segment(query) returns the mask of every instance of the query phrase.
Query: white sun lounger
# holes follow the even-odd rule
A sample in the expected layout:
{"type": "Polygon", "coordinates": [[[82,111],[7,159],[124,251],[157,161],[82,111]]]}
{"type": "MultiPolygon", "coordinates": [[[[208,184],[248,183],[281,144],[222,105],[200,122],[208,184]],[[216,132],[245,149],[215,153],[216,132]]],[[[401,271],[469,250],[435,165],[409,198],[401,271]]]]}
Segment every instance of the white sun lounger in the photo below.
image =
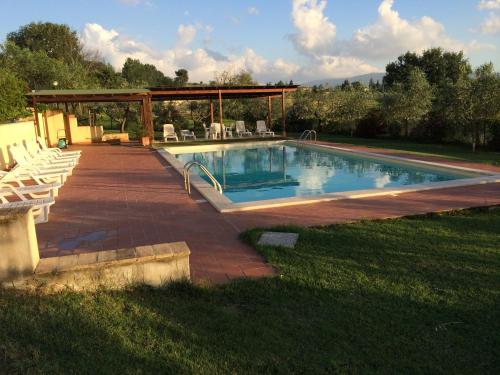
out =
{"type": "Polygon", "coordinates": [[[175,131],[175,128],[173,124],[164,124],[163,127],[163,133],[164,141],[167,142],[168,142],[169,139],[175,140],[177,142],[179,141],[178,137],[175,131]]]}
{"type": "Polygon", "coordinates": [[[54,197],[48,197],[32,199],[28,198],[25,193],[22,192],[18,189],[10,185],[4,184],[0,184],[0,208],[5,209],[12,209],[29,206],[33,208],[33,215],[35,224],[43,223],[47,222],[50,210],[50,206],[55,203],[54,197]]]}
{"type": "Polygon", "coordinates": [[[266,123],[266,122],[262,120],[258,120],[256,123],[256,133],[263,137],[266,136],[270,136],[274,137],[274,132],[267,128],[266,123]]]}
{"type": "Polygon", "coordinates": [[[196,136],[193,131],[185,129],[181,130],[180,129],[180,134],[183,141],[184,141],[188,138],[190,138],[194,140],[196,140],[196,136]]]}
{"type": "Polygon", "coordinates": [[[71,151],[62,151],[58,148],[51,148],[47,147],[45,143],[41,137],[37,137],[37,141],[41,149],[44,151],[52,152],[61,156],[78,156],[78,158],[81,154],[81,150],[71,151]]]}
{"type": "Polygon", "coordinates": [[[26,170],[19,166],[17,166],[7,172],[5,171],[0,171],[0,181],[10,183],[15,182],[19,186],[25,186],[25,182],[29,182],[28,185],[32,184],[45,185],[54,183],[61,185],[66,181],[66,175],[59,173],[52,173],[48,172],[44,173],[39,173],[37,174],[32,171],[26,170]]]}
{"type": "Polygon", "coordinates": [[[61,161],[61,162],[65,161],[72,162],[77,165],[81,154],[60,154],[51,150],[43,150],[39,143],[34,141],[25,141],[25,146],[29,154],[33,157],[44,157],[49,158],[56,161],[61,161]]]}
{"type": "Polygon", "coordinates": [[[28,185],[16,186],[13,184],[2,181],[0,184],[0,195],[5,195],[17,193],[22,194],[22,195],[31,199],[35,199],[51,197],[55,198],[58,194],[58,189],[62,186],[58,183],[45,184],[37,185],[28,185]]]}
{"type": "Polygon", "coordinates": [[[22,178],[29,176],[35,176],[41,179],[52,179],[51,183],[55,181],[53,179],[58,178],[57,182],[59,182],[63,185],[66,180],[68,175],[70,175],[70,170],[66,169],[58,168],[43,168],[39,166],[31,164],[23,158],[19,157],[17,158],[15,157],[17,164],[10,172],[14,173],[17,177],[22,178]]]}
{"type": "Polygon", "coordinates": [[[252,136],[252,132],[246,129],[244,121],[236,121],[236,126],[235,124],[236,132],[237,136],[239,137],[250,136],[250,137],[252,136]]]}
{"type": "Polygon", "coordinates": [[[71,175],[73,167],[74,166],[70,166],[66,163],[59,163],[38,158],[34,158],[29,155],[24,147],[16,146],[10,146],[9,150],[17,164],[24,169],[29,170],[34,172],[34,174],[47,172],[71,175]]]}
{"type": "Polygon", "coordinates": [[[74,168],[78,161],[74,158],[58,158],[54,155],[50,153],[46,153],[40,152],[40,149],[32,142],[26,142],[24,147],[20,146],[22,152],[26,159],[37,161],[43,161],[55,166],[68,167],[74,168]]]}

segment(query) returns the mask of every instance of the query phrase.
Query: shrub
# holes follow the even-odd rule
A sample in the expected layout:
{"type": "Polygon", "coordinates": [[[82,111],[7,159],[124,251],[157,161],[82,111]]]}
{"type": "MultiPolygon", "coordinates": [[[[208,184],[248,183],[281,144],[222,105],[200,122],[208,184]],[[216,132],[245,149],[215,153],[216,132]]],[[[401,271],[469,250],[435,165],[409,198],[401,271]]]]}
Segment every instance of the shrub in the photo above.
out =
{"type": "Polygon", "coordinates": [[[385,133],[385,125],[380,115],[377,111],[371,111],[365,118],[359,121],[356,127],[355,132],[355,136],[365,138],[374,138],[381,134],[385,133]]]}

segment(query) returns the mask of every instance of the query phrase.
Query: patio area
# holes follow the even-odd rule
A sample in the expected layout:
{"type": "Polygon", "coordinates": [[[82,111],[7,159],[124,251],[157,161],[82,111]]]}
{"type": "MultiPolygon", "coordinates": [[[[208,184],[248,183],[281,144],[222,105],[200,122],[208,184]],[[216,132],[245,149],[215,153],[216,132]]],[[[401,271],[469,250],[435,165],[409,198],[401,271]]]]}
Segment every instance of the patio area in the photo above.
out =
{"type": "MultiPolygon", "coordinates": [[[[220,214],[194,190],[191,197],[184,191],[182,177],[159,157],[155,151],[131,145],[114,146],[105,144],[82,146],[83,154],[79,165],[61,191],[56,203],[52,208],[49,222],[36,226],[40,251],[42,257],[115,249],[165,242],[186,241],[191,251],[190,263],[193,282],[225,282],[234,278],[272,275],[275,271],[249,246],[241,242],[238,237],[241,232],[249,228],[288,224],[301,225],[323,225],[363,219],[383,218],[496,204],[500,204],[500,184],[492,184],[409,193],[400,195],[336,201],[321,203],[225,214],[220,214]]],[[[467,162],[467,166],[491,168],[467,162]]],[[[371,149],[372,152],[388,152],[380,150],[371,149]]],[[[496,172],[500,168],[490,167],[496,172]]]]}

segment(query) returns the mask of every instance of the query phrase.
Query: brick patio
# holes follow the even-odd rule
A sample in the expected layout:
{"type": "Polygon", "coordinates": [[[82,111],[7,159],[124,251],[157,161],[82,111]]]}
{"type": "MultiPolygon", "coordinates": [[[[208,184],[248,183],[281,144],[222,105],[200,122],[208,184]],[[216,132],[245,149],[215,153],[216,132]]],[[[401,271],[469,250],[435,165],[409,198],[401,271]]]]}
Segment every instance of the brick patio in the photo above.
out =
{"type": "MultiPolygon", "coordinates": [[[[189,197],[184,190],[182,177],[153,151],[133,146],[114,146],[101,144],[79,147],[84,151],[80,163],[62,189],[51,211],[49,223],[37,225],[38,240],[42,257],[130,247],[163,242],[186,241],[192,252],[190,261],[192,277],[195,282],[206,280],[213,282],[224,282],[232,278],[271,275],[274,271],[252,248],[242,243],[238,238],[240,232],[251,227],[288,224],[303,225],[320,225],[371,218],[381,218],[494,204],[500,204],[500,184],[489,184],[471,187],[443,189],[390,196],[336,201],[226,214],[220,214],[196,192],[189,197]]],[[[369,149],[373,152],[396,153],[391,151],[369,149]]],[[[470,167],[479,167],[473,163],[465,163],[470,167]]],[[[500,172],[500,168],[490,167],[495,171],[500,172]]]]}

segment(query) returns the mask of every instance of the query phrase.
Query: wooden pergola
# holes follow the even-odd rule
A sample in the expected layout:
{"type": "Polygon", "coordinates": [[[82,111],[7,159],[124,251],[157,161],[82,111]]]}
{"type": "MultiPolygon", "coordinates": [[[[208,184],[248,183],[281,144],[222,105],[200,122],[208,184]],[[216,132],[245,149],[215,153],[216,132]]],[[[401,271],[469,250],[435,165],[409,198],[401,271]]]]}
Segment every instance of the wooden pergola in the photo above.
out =
{"type": "MultiPolygon", "coordinates": [[[[223,125],[223,99],[262,98],[267,98],[268,108],[268,118],[271,119],[272,113],[272,98],[281,98],[281,116],[283,135],[286,135],[285,94],[298,90],[298,85],[287,85],[285,86],[201,86],[179,87],[150,87],[143,89],[106,89],[84,90],[38,90],[27,94],[27,98],[35,110],[35,123],[39,131],[38,115],[36,105],[40,103],[46,104],[53,103],[64,103],[67,112],[68,103],[103,102],[140,102],[142,123],[151,139],[153,139],[154,133],[152,111],[152,101],[201,100],[210,100],[210,120],[214,123],[214,101],[218,101],[219,111],[219,123],[223,125]]],[[[224,134],[222,130],[220,139],[224,139],[224,134]]]]}

